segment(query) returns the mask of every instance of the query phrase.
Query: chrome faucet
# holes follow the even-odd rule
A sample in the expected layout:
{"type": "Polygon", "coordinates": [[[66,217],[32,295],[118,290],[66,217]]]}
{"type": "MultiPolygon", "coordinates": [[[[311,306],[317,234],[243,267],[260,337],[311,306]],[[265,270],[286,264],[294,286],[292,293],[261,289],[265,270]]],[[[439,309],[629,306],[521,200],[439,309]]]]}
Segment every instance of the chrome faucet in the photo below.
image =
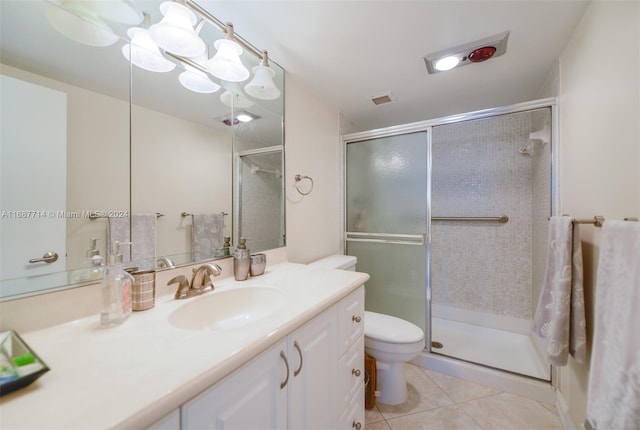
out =
{"type": "Polygon", "coordinates": [[[217,264],[213,263],[206,263],[197,268],[193,270],[193,277],[191,283],[191,289],[209,288],[209,286],[212,291],[214,289],[213,280],[214,276],[218,276],[222,273],[222,269],[217,264]]]}
{"type": "Polygon", "coordinates": [[[158,257],[157,260],[156,265],[157,263],[158,267],[165,267],[170,268],[175,266],[174,262],[170,259],[167,257],[158,257]]]}
{"type": "Polygon", "coordinates": [[[202,265],[196,269],[194,267],[191,283],[188,281],[186,276],[182,275],[177,276],[171,279],[167,285],[178,283],[180,284],[175,294],[175,299],[184,299],[203,294],[214,290],[213,277],[218,276],[222,273],[222,269],[215,263],[208,263],[202,265]]]}

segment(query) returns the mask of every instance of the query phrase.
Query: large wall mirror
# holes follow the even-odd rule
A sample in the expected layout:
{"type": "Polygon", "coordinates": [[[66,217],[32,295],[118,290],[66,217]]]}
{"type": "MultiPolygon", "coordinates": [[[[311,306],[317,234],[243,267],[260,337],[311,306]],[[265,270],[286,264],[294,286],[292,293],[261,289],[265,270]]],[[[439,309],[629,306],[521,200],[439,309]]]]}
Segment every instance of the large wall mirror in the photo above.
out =
{"type": "Polygon", "coordinates": [[[230,237],[231,248],[241,236],[248,238],[252,252],[284,246],[284,70],[268,58],[278,96],[258,97],[243,88],[254,78],[254,67],[261,65],[260,51],[245,49],[240,60],[252,75],[243,82],[235,83],[214,77],[203,64],[217,52],[213,42],[225,37],[225,31],[196,13],[195,31],[206,46],[206,59],[182,57],[160,49],[163,72],[152,72],[132,64],[131,59],[131,27],[147,28],[163,19],[160,0],[1,1],[1,153],[0,236],[1,246],[0,299],[89,282],[87,266],[97,252],[106,262],[109,242],[134,241],[134,246],[122,250],[130,266],[155,270],[225,256],[234,251],[224,246],[224,237],[230,237]],[[142,21],[124,23],[120,16],[131,16],[132,9],[142,21]],[[91,41],[78,42],[87,32],[91,41]]]}

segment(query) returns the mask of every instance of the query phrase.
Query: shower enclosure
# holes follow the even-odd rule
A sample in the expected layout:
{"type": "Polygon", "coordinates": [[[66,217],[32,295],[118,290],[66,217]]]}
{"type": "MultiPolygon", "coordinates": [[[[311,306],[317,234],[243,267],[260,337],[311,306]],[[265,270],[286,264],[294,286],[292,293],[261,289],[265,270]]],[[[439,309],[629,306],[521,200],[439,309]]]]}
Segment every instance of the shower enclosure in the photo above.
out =
{"type": "Polygon", "coordinates": [[[358,270],[371,274],[367,287],[366,308],[408,320],[424,329],[429,352],[546,381],[550,381],[550,367],[545,364],[529,330],[544,273],[547,220],[552,210],[552,168],[551,133],[553,100],[544,100],[419,123],[345,136],[346,216],[346,253],[358,257],[358,270]]]}

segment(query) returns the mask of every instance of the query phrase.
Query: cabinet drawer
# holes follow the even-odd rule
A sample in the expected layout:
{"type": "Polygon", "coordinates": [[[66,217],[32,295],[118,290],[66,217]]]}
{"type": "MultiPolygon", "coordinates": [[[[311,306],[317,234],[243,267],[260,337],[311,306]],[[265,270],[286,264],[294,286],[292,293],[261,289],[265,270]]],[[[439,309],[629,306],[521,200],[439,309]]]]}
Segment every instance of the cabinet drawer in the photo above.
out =
{"type": "Polygon", "coordinates": [[[338,410],[342,411],[358,391],[363,391],[364,375],[364,337],[361,336],[351,348],[340,358],[338,375],[339,379],[340,399],[341,403],[338,410]]]}
{"type": "Polygon", "coordinates": [[[339,325],[339,340],[340,344],[339,355],[344,354],[351,345],[364,334],[364,286],[360,286],[359,288],[346,297],[341,300],[338,305],[339,315],[340,320],[339,325]]]}
{"type": "Polygon", "coordinates": [[[365,423],[364,394],[364,389],[361,389],[359,393],[351,399],[348,405],[340,416],[338,426],[339,429],[348,430],[359,430],[364,428],[365,423]]]}

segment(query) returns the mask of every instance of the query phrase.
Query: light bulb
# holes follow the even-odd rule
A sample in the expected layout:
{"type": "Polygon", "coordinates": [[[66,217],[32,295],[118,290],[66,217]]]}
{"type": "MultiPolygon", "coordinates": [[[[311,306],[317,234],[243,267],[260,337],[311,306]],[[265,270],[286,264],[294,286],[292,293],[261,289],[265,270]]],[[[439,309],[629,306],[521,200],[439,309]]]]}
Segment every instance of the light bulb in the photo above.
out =
{"type": "Polygon", "coordinates": [[[457,66],[460,61],[460,59],[456,56],[449,56],[441,59],[436,62],[434,68],[440,71],[446,71],[451,69],[457,66]]]}

